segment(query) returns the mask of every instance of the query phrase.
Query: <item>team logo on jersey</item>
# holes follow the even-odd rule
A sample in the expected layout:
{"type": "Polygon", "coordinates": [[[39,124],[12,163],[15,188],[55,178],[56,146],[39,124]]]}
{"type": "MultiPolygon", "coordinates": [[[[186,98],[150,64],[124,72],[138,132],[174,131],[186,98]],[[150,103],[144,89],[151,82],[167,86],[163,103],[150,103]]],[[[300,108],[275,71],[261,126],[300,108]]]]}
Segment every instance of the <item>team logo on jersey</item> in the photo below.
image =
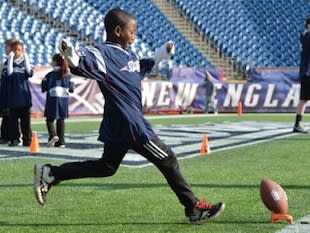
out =
{"type": "Polygon", "coordinates": [[[68,88],[58,86],[51,88],[49,91],[50,96],[53,97],[68,97],[69,93],[68,95],[68,88]]]}
{"type": "Polygon", "coordinates": [[[124,67],[120,69],[121,71],[136,72],[140,72],[140,64],[139,60],[135,60],[137,61],[129,61],[127,65],[127,66],[124,67]]]}
{"type": "MultiPolygon", "coordinates": [[[[179,159],[184,159],[200,155],[200,147],[202,138],[204,134],[208,135],[210,148],[213,153],[220,150],[228,149],[234,147],[257,143],[281,137],[286,137],[292,135],[292,128],[290,124],[286,123],[268,123],[242,122],[242,124],[237,122],[227,122],[225,123],[208,123],[196,125],[183,125],[155,126],[154,129],[161,139],[172,148],[179,159]]],[[[39,133],[40,149],[40,153],[29,154],[28,148],[22,147],[9,147],[6,145],[0,145],[0,159],[27,158],[33,156],[35,157],[66,160],[72,161],[81,160],[97,159],[101,157],[103,150],[103,143],[97,142],[98,132],[85,135],[74,135],[66,134],[66,148],[48,148],[46,144],[48,137],[47,133],[39,133]]],[[[133,151],[129,151],[122,162],[122,166],[128,166],[143,167],[151,164],[147,160],[133,151]]]]}

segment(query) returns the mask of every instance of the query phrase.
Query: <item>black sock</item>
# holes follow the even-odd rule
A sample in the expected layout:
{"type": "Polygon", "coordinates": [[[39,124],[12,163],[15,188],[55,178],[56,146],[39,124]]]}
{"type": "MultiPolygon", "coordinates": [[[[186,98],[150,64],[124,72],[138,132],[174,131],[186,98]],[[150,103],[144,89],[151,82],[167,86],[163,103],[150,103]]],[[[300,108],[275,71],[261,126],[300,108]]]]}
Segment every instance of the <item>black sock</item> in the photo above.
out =
{"type": "Polygon", "coordinates": [[[296,114],[295,127],[299,127],[300,126],[299,122],[300,123],[301,120],[302,122],[302,115],[300,114],[296,114]]]}

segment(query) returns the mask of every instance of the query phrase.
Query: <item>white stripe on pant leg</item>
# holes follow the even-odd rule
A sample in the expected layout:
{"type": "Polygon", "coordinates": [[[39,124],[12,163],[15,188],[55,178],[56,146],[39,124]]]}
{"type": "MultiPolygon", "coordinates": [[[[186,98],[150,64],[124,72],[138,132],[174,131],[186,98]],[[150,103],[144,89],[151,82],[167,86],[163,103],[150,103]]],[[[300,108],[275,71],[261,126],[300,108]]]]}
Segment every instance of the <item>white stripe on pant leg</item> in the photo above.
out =
{"type": "Polygon", "coordinates": [[[165,158],[165,155],[162,154],[161,151],[157,150],[158,149],[154,147],[151,143],[151,141],[150,141],[146,144],[148,148],[154,152],[154,154],[156,154],[162,158],[165,158]]]}
{"type": "Polygon", "coordinates": [[[145,149],[149,151],[152,155],[161,160],[162,158],[155,154],[154,153],[150,147],[149,149],[149,146],[145,144],[143,145],[145,149]]]}
{"type": "Polygon", "coordinates": [[[144,147],[156,157],[160,159],[164,159],[164,158],[168,157],[168,154],[162,150],[154,143],[150,141],[148,143],[144,144],[144,147]]]}
{"type": "Polygon", "coordinates": [[[154,142],[150,141],[149,140],[150,145],[158,152],[162,154],[164,157],[164,158],[168,157],[168,154],[155,144],[154,142]]]}

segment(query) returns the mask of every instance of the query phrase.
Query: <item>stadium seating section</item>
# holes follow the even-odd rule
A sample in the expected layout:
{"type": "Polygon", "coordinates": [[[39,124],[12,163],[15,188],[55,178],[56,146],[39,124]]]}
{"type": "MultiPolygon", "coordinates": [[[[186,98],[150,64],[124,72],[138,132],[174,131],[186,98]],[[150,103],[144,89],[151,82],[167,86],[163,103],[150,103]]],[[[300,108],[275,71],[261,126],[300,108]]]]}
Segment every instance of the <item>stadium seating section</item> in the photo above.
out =
{"type": "MultiPolygon", "coordinates": [[[[26,11],[7,0],[0,0],[0,15],[1,19],[0,32],[0,53],[4,50],[3,42],[9,38],[18,38],[24,42],[33,65],[48,65],[53,54],[57,52],[57,48],[60,38],[69,38],[77,48],[85,45],[79,37],[94,43],[104,40],[105,34],[103,20],[108,10],[114,7],[120,7],[134,14],[138,22],[137,39],[132,49],[141,57],[151,56],[153,51],[166,41],[172,39],[177,42],[177,51],[172,61],[167,61],[161,64],[160,71],[167,72],[172,66],[205,67],[213,67],[210,61],[187,40],[150,0],[137,0],[133,1],[121,0],[59,0],[55,1],[39,0],[14,0],[20,5],[33,11],[26,11]],[[46,19],[50,19],[47,24],[46,19]]],[[[267,1],[245,0],[238,1],[228,0],[170,0],[169,2],[176,5],[193,23],[198,30],[211,40],[214,46],[220,49],[221,53],[236,60],[243,67],[277,67],[298,66],[300,48],[299,41],[299,33],[303,31],[303,22],[306,15],[310,10],[310,2],[306,0],[273,0],[267,1]]],[[[0,61],[2,64],[5,58],[1,56],[0,61]]]]}
{"type": "MultiPolygon", "coordinates": [[[[1,50],[3,55],[4,48],[3,44],[6,39],[13,38],[17,38],[21,40],[25,43],[25,46],[31,60],[31,63],[35,65],[46,65],[50,64],[52,56],[56,51],[60,38],[67,38],[71,40],[75,46],[79,47],[79,43],[72,38],[70,38],[56,29],[38,20],[34,17],[21,11],[9,4],[0,0],[1,6],[0,11],[1,23],[0,28],[0,32],[1,50]]],[[[3,64],[3,56],[1,56],[2,62],[3,64]]]]}
{"type": "MultiPolygon", "coordinates": [[[[178,43],[176,55],[172,61],[167,61],[161,65],[161,69],[166,71],[173,66],[195,66],[212,67],[211,63],[196,49],[192,45],[164,16],[157,7],[148,1],[129,1],[115,1],[111,0],[107,1],[91,0],[61,0],[57,1],[35,0],[21,0],[19,1],[27,6],[31,6],[33,10],[44,17],[49,17],[61,25],[66,29],[90,41],[98,42],[103,40],[105,36],[103,21],[104,16],[109,9],[119,6],[128,11],[133,12],[138,22],[137,39],[132,49],[141,57],[151,56],[153,51],[159,46],[168,40],[173,39],[178,43]],[[144,11],[149,8],[149,12],[144,11]]],[[[2,18],[0,35],[1,43],[8,38],[15,37],[20,39],[26,43],[27,51],[30,55],[32,63],[38,65],[47,65],[50,61],[51,55],[57,51],[57,44],[60,38],[64,37],[68,37],[67,35],[31,15],[25,13],[10,3],[0,0],[2,6],[0,12],[2,18]]],[[[71,39],[77,47],[83,46],[82,42],[72,38],[71,39]]]]}
{"type": "Polygon", "coordinates": [[[303,24],[305,18],[310,11],[310,2],[307,0],[242,0],[238,1],[230,0],[174,0],[175,4],[190,18],[200,31],[210,38],[215,45],[217,47],[230,57],[234,58],[244,66],[257,67],[277,67],[298,66],[300,49],[299,40],[299,35],[304,29],[303,24]]]}

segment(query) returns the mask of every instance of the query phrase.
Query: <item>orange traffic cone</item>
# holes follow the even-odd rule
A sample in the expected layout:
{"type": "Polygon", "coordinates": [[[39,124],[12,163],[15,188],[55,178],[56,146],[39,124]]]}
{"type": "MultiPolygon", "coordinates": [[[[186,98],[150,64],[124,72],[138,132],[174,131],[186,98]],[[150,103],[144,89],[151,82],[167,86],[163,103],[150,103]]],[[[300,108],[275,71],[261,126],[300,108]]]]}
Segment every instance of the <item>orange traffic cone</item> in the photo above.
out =
{"type": "Polygon", "coordinates": [[[237,113],[240,117],[243,113],[243,107],[241,101],[240,101],[237,106],[237,113]]]}
{"type": "Polygon", "coordinates": [[[200,148],[200,152],[201,156],[206,156],[206,155],[211,153],[211,149],[210,149],[208,140],[208,136],[206,133],[202,138],[201,146],[200,148]]]}
{"type": "Polygon", "coordinates": [[[29,150],[31,153],[35,153],[40,151],[40,149],[38,139],[37,133],[32,133],[32,139],[29,150]]]}

